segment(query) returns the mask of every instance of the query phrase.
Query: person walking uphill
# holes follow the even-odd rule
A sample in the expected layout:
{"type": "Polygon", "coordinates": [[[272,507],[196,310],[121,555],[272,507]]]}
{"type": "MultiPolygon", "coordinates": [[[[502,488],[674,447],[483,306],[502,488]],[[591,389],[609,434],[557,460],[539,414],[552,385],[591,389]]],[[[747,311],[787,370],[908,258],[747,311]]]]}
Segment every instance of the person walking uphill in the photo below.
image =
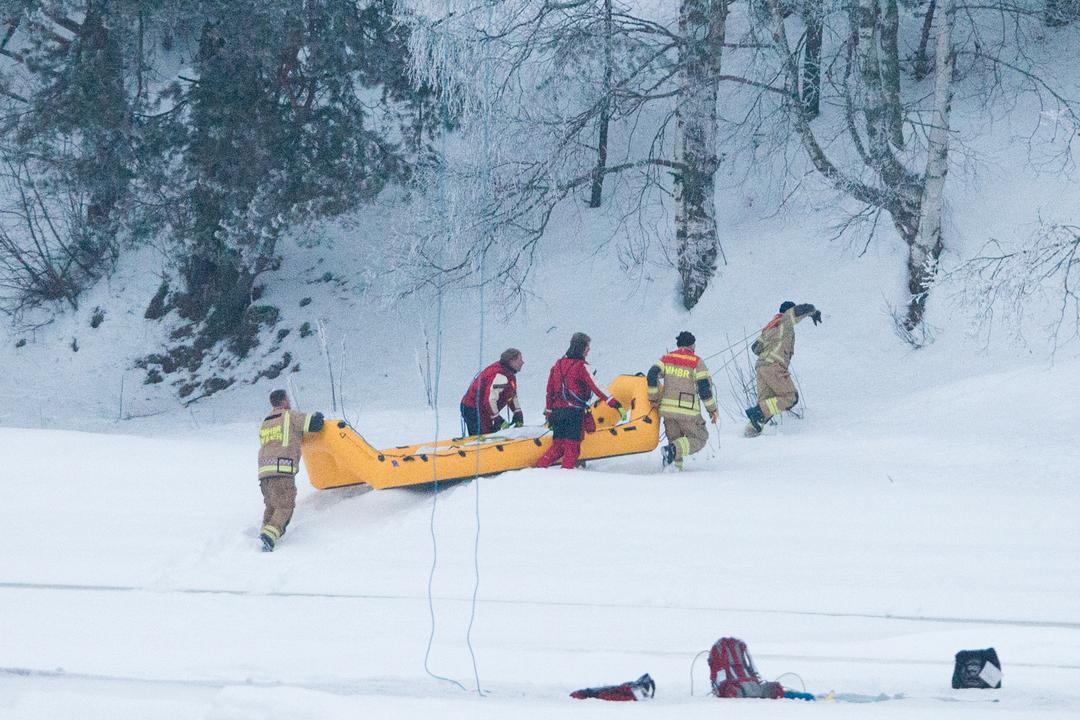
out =
{"type": "Polygon", "coordinates": [[[705,422],[701,415],[701,405],[705,407],[711,422],[716,423],[718,414],[714,388],[709,371],[702,360],[695,353],[696,338],[689,331],[681,331],[676,339],[677,350],[664,355],[647,373],[648,396],[653,407],[659,410],[669,443],[661,449],[664,466],[674,463],[681,471],[685,457],[701,450],[706,444],[709,437],[705,422]]]}
{"type": "Polygon", "coordinates": [[[561,459],[561,467],[565,469],[574,468],[578,458],[584,433],[595,430],[592,417],[588,412],[589,403],[593,394],[620,413],[624,421],[627,414],[616,398],[610,398],[596,386],[587,368],[586,358],[590,349],[590,337],[583,333],[574,333],[565,356],[556,361],[550,372],[547,387],[545,415],[553,431],[553,441],[551,446],[537,462],[536,467],[545,468],[561,459]]]}
{"type": "Polygon", "coordinates": [[[809,316],[816,325],[822,323],[821,312],[811,304],[797,304],[787,300],[779,306],[779,311],[762,330],[760,336],[751,347],[758,359],[755,366],[757,383],[758,403],[744,412],[750,421],[745,433],[746,437],[756,437],[770,418],[794,406],[798,401],[798,395],[788,369],[794,351],[795,325],[809,316]]]}
{"type": "Polygon", "coordinates": [[[523,413],[518,404],[517,395],[516,374],[522,369],[524,361],[520,349],[508,348],[501,355],[499,360],[485,368],[475,377],[461,400],[460,411],[469,437],[496,432],[505,425],[499,411],[508,406],[513,413],[513,423],[517,428],[524,425],[523,413]]]}
{"type": "Polygon", "coordinates": [[[295,508],[296,490],[294,477],[298,471],[301,457],[301,439],[304,432],[316,432],[322,429],[324,420],[321,413],[308,414],[292,411],[286,391],[279,389],[270,393],[271,414],[265,418],[260,428],[259,468],[258,473],[265,506],[260,537],[264,551],[273,551],[278,541],[285,531],[295,508]]]}

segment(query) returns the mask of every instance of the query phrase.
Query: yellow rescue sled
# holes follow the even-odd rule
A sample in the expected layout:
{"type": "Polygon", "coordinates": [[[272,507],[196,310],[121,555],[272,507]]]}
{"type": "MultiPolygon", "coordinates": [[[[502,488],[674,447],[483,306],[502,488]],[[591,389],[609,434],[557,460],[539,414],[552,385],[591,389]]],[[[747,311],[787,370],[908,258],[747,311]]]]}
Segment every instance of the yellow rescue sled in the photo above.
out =
{"type": "MultiPolygon", "coordinates": [[[[379,489],[431,483],[532,467],[551,444],[551,431],[543,426],[511,429],[494,434],[377,450],[345,423],[328,420],[321,432],[305,434],[303,441],[303,456],[311,484],[318,489],[364,484],[379,489]]],[[[609,386],[609,391],[629,412],[629,420],[620,423],[620,414],[605,404],[596,403],[590,410],[598,429],[584,437],[580,459],[585,460],[648,452],[656,448],[659,441],[659,418],[648,402],[646,379],[642,376],[619,375],[609,386]]]]}

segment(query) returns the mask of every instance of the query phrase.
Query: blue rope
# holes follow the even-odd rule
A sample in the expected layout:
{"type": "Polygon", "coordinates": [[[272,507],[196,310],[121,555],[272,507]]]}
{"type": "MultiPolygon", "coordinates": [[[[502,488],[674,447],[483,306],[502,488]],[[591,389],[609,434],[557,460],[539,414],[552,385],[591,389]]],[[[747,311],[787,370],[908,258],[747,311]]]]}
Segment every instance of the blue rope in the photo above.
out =
{"type": "MultiPolygon", "coordinates": [[[[469,625],[465,635],[465,642],[469,649],[477,695],[484,696],[472,641],[472,631],[476,618],[476,601],[480,588],[480,452],[477,447],[476,458],[476,471],[473,481],[476,492],[475,516],[476,520],[476,532],[473,542],[473,570],[475,574],[469,618],[469,625]]],[[[455,684],[463,691],[468,692],[467,688],[456,680],[432,673],[429,663],[435,636],[435,609],[432,591],[438,559],[438,541],[435,531],[435,515],[438,504],[438,476],[436,470],[438,452],[433,452],[431,468],[434,480],[434,493],[431,504],[431,522],[430,526],[432,551],[431,570],[428,575],[428,608],[431,618],[431,633],[428,637],[428,647],[423,657],[423,667],[431,677],[455,684]]],[[[435,443],[438,444],[438,390],[442,369],[443,337],[443,290],[439,287],[436,308],[435,333],[435,375],[433,386],[435,417],[435,443]]],[[[477,370],[477,376],[484,368],[484,270],[485,249],[480,258],[480,366],[477,370]]],[[[438,195],[444,218],[449,218],[446,208],[446,175],[445,162],[438,164],[438,195]]],[[[489,87],[485,86],[484,128],[485,148],[488,148],[489,126],[487,96],[489,87]]],[[[480,419],[481,383],[476,383],[476,416],[480,419]]],[[[444,133],[442,139],[444,162],[446,157],[446,138],[444,133]]],[[[485,60],[485,66],[490,77],[490,63],[485,60]]],[[[488,25],[491,21],[490,5],[488,11],[488,25]]],[[[462,436],[466,433],[462,417],[462,436]]],[[[483,433],[484,429],[480,427],[477,432],[483,433]]],[[[449,16],[449,4],[446,9],[449,16]]]]}
{"type": "MultiPolygon", "coordinates": [[[[479,555],[479,546],[481,522],[480,515],[480,458],[479,445],[476,449],[476,470],[473,481],[475,502],[474,509],[476,525],[474,540],[474,584],[471,599],[470,615],[466,635],[466,642],[472,663],[477,695],[483,697],[485,694],[480,683],[476,654],[472,642],[472,631],[475,623],[476,609],[480,580],[479,555]]],[[[482,251],[480,258],[479,318],[480,322],[479,354],[478,361],[482,372],[484,360],[485,309],[484,300],[484,263],[486,251],[482,251]]],[[[479,416],[480,387],[481,383],[477,383],[477,411],[479,416]]]]}
{"type": "MultiPolygon", "coordinates": [[[[427,594],[431,627],[424,658],[424,667],[427,674],[435,679],[451,683],[463,690],[468,691],[461,683],[451,678],[436,674],[430,668],[430,656],[436,631],[436,617],[433,598],[433,583],[438,561],[438,545],[435,527],[435,521],[438,503],[439,483],[436,465],[439,453],[435,452],[431,454],[434,483],[430,520],[430,532],[432,543],[432,563],[430,568],[427,586],[427,594]]],[[[441,368],[442,340],[442,291],[440,287],[437,294],[435,369],[433,388],[433,400],[435,415],[435,443],[439,442],[439,387],[441,368]]]]}

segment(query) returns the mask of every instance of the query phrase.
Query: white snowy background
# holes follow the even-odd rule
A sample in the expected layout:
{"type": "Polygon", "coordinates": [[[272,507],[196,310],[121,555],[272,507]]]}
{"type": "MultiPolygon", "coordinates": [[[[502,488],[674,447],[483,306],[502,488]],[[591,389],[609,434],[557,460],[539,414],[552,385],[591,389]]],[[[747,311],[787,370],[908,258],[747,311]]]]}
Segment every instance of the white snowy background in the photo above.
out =
{"type": "MultiPolygon", "coordinates": [[[[590,463],[585,470],[525,470],[441,488],[313,491],[302,472],[296,516],[277,552],[260,554],[256,537],[263,505],[255,476],[256,440],[268,393],[286,378],[237,385],[195,405],[182,406],[168,385],[147,386],[133,359],[160,349],[170,328],[143,320],[143,309],[171,261],[150,248],[124,258],[117,273],[92,291],[81,307],[36,330],[10,328],[0,342],[0,449],[0,719],[207,719],[668,717],[825,718],[1074,718],[1080,716],[1080,444],[1080,364],[1075,343],[1049,344],[1055,298],[1025,326],[973,333],[974,309],[946,282],[931,300],[928,320],[936,341],[915,352],[895,335],[887,307],[903,302],[903,247],[887,227],[868,245],[829,240],[837,217],[824,191],[765,214],[776,198],[732,169],[716,199],[728,263],[693,313],[678,307],[672,270],[658,263],[628,275],[618,266],[623,231],[585,210],[565,208],[556,215],[522,310],[509,317],[471,291],[447,295],[441,315],[429,297],[398,298],[381,283],[384,258],[356,251],[356,238],[381,232],[388,217],[375,210],[353,222],[297,233],[263,299],[281,308],[287,348],[302,367],[286,379],[299,405],[330,413],[330,362],[345,415],[376,446],[402,444],[458,434],[457,402],[474,373],[507,346],[521,347],[527,362],[519,380],[527,422],[539,420],[547,371],[576,330],[590,333],[598,382],[648,368],[684,328],[692,331],[714,371],[725,414],[708,447],[680,473],[661,473],[658,453],[590,463]],[[788,416],[756,440],[743,439],[723,349],[758,330],[787,299],[818,304],[826,322],[799,324],[793,369],[802,394],[803,420],[788,416]],[[721,701],[710,697],[704,652],[722,635],[744,639],[764,676],[833,701],[721,701]],[[950,689],[954,652],[992,646],[1004,664],[1001,691],[950,689]],[[657,682],[657,698],[637,705],[571,700],[572,689],[632,680],[647,671],[657,682]],[[422,371],[439,348],[437,413],[427,406],[422,371]],[[322,321],[328,343],[297,336],[300,323],[322,321]],[[94,307],[106,310],[101,327],[89,328],[94,307]]],[[[949,178],[948,267],[993,238],[1021,241],[1041,216],[1075,222],[1080,190],[1069,176],[1033,170],[1018,140],[1024,107],[965,150],[949,178]]]]}

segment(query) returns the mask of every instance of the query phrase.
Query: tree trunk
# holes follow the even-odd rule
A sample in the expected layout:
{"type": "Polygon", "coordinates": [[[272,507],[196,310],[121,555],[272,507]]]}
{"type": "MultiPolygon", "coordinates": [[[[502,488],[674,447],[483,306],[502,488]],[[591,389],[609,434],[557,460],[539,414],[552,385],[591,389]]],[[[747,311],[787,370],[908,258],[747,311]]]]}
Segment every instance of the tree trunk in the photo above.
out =
{"type": "Polygon", "coordinates": [[[890,142],[896,149],[904,148],[903,125],[903,118],[901,102],[900,71],[899,49],[898,45],[899,19],[897,0],[885,0],[885,12],[881,19],[881,43],[884,56],[882,66],[882,78],[884,86],[887,128],[890,142]]]}
{"type": "Polygon", "coordinates": [[[803,17],[806,28],[806,37],[801,82],[801,98],[806,119],[815,119],[820,113],[820,69],[823,31],[823,11],[821,5],[822,0],[806,0],[803,10],[803,17]]]}
{"type": "Polygon", "coordinates": [[[921,80],[929,74],[930,69],[929,58],[927,52],[929,37],[933,22],[936,6],[936,0],[930,0],[924,19],[919,46],[917,51],[913,60],[913,73],[916,80],[921,80]]]}
{"type": "Polygon", "coordinates": [[[118,19],[107,17],[104,5],[89,4],[77,40],[78,78],[76,82],[84,96],[80,98],[94,109],[75,121],[81,122],[85,155],[79,163],[77,171],[86,193],[85,222],[78,245],[79,263],[90,268],[115,261],[118,255],[119,205],[127,193],[131,174],[129,152],[131,121],[124,81],[125,67],[120,40],[124,28],[110,27],[118,19]]]}
{"type": "Polygon", "coordinates": [[[864,161],[876,173],[885,192],[886,204],[882,207],[889,211],[905,239],[914,236],[916,231],[921,184],[920,179],[907,168],[894,153],[892,149],[889,117],[892,113],[882,76],[878,37],[879,11],[877,0],[860,0],[852,9],[853,30],[856,34],[856,60],[860,82],[860,101],[867,140],[864,161]]]}
{"type": "Polygon", "coordinates": [[[938,261],[943,248],[942,226],[944,186],[948,169],[949,126],[956,54],[952,39],[955,8],[954,0],[945,0],[938,18],[934,103],[931,128],[928,137],[928,153],[917,235],[909,247],[908,268],[910,297],[904,327],[911,332],[923,322],[927,298],[936,274],[938,261]]]}
{"type": "Polygon", "coordinates": [[[889,155],[886,104],[879,57],[878,20],[879,9],[876,0],[857,0],[852,9],[857,37],[856,60],[861,86],[861,108],[864,119],[869,154],[879,172],[889,155]]]}
{"type": "Polygon", "coordinates": [[[679,96],[677,109],[676,162],[678,169],[676,176],[676,246],[684,307],[691,309],[696,305],[715,273],[720,252],[714,209],[714,176],[719,164],[717,153],[717,103],[720,68],[727,16],[727,0],[681,0],[679,25],[682,42],[680,53],[679,96]]]}
{"type": "Polygon", "coordinates": [[[604,176],[606,171],[607,159],[609,126],[611,117],[611,86],[613,70],[612,0],[604,0],[604,67],[603,96],[600,107],[598,149],[597,163],[594,170],[589,207],[596,208],[601,207],[604,176]]]}

